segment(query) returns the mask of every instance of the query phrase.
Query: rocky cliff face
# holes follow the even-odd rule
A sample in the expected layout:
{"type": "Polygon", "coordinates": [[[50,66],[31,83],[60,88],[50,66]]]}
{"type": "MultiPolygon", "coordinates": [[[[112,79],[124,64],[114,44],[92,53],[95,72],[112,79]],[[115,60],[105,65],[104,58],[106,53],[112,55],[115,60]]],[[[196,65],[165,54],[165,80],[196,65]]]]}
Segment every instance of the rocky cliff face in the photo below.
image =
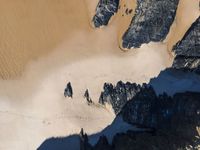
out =
{"type": "Polygon", "coordinates": [[[96,13],[95,16],[94,16],[92,21],[93,21],[95,27],[99,27],[105,25],[107,25],[111,17],[118,11],[119,1],[120,0],[99,0],[99,2],[96,9],[96,13]]]}
{"type": "Polygon", "coordinates": [[[135,16],[134,16],[128,29],[125,33],[122,38],[123,42],[122,44],[123,48],[128,48],[126,49],[135,48],[139,48],[142,44],[152,42],[150,41],[156,42],[163,41],[166,37],[173,22],[176,14],[176,10],[179,2],[179,0],[137,0],[137,7],[135,11],[135,16]]]}
{"type": "Polygon", "coordinates": [[[191,26],[188,30],[184,36],[173,48],[173,50],[176,56],[173,63],[173,67],[176,68],[183,68],[200,71],[200,16],[191,26]]]}

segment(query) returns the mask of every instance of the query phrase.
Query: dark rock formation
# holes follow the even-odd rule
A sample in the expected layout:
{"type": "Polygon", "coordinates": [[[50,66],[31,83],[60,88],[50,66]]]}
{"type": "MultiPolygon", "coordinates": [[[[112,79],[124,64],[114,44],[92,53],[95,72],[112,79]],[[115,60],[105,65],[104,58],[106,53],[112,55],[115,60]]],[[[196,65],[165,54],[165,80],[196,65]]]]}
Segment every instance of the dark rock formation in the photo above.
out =
{"type": "Polygon", "coordinates": [[[84,94],[84,99],[85,97],[89,105],[90,104],[92,103],[92,98],[91,100],[88,89],[87,88],[84,94]]]}
{"type": "MultiPolygon", "coordinates": [[[[186,150],[186,146],[188,150],[198,150],[199,140],[194,136],[198,134],[199,133],[192,134],[192,136],[190,136],[178,135],[178,133],[172,130],[167,130],[169,131],[164,130],[160,130],[153,133],[142,132],[128,131],[127,133],[123,134],[117,134],[114,138],[112,144],[113,150],[186,150]]],[[[181,127],[182,129],[193,133],[195,129],[190,127],[190,128],[182,126],[181,127]]]]}
{"type": "Polygon", "coordinates": [[[128,29],[125,33],[122,38],[123,42],[121,47],[129,49],[132,48],[139,48],[142,44],[152,42],[150,41],[156,42],[163,41],[166,37],[173,22],[176,14],[176,10],[179,2],[179,0],[137,0],[137,7],[135,11],[135,16],[134,16],[128,29]]]}
{"type": "Polygon", "coordinates": [[[200,71],[200,17],[197,18],[197,19],[191,26],[185,34],[183,38],[173,47],[173,50],[176,56],[173,63],[173,67],[178,69],[183,68],[200,71]]]}
{"type": "Polygon", "coordinates": [[[92,146],[90,145],[88,141],[88,137],[86,133],[84,133],[83,129],[81,129],[80,136],[80,150],[92,150],[92,146]]]}
{"type": "Polygon", "coordinates": [[[142,88],[148,88],[145,85],[141,87],[141,86],[134,83],[133,84],[129,82],[125,83],[124,83],[121,81],[119,81],[116,86],[111,85],[113,84],[105,83],[103,88],[104,90],[101,94],[99,99],[99,103],[105,105],[105,103],[110,104],[111,104],[113,109],[116,115],[117,114],[121,111],[121,108],[125,105],[127,101],[133,98],[141,89],[142,88]]]}
{"type": "Polygon", "coordinates": [[[96,13],[95,16],[94,16],[92,21],[93,21],[95,27],[99,27],[105,25],[107,25],[111,17],[118,11],[119,1],[120,0],[99,0],[99,2],[96,9],[96,13]]]}
{"type": "Polygon", "coordinates": [[[143,89],[139,92],[136,95],[131,101],[127,102],[126,107],[125,105],[121,112],[121,113],[124,120],[125,121],[131,124],[135,124],[147,127],[154,127],[157,125],[154,117],[158,111],[156,107],[157,102],[157,98],[156,94],[152,88],[148,88],[150,89],[143,89]]]}
{"type": "Polygon", "coordinates": [[[171,124],[172,121],[174,116],[179,116],[175,118],[181,121],[179,122],[189,122],[200,125],[200,93],[188,92],[182,93],[178,93],[176,94],[172,97],[167,96],[167,94],[159,95],[161,96],[156,96],[156,95],[153,89],[142,89],[141,92],[136,95],[132,100],[128,101],[126,105],[123,108],[121,112],[123,119],[127,122],[134,125],[137,124],[145,127],[158,128],[173,128],[174,124],[171,124]]]}
{"type": "Polygon", "coordinates": [[[64,91],[64,96],[67,97],[67,96],[72,98],[73,96],[73,90],[70,82],[69,81],[64,91]]]}

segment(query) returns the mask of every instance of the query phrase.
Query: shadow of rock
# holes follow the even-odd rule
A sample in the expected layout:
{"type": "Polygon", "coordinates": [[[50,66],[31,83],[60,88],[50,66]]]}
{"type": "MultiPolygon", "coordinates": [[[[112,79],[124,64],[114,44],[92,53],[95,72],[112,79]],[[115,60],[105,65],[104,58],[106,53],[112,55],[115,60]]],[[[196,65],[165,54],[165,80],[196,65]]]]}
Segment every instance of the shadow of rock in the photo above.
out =
{"type": "Polygon", "coordinates": [[[63,137],[59,137],[46,139],[38,148],[37,150],[79,150],[80,148],[80,142],[79,137],[80,139],[79,135],[69,135],[71,136],[63,137]]]}

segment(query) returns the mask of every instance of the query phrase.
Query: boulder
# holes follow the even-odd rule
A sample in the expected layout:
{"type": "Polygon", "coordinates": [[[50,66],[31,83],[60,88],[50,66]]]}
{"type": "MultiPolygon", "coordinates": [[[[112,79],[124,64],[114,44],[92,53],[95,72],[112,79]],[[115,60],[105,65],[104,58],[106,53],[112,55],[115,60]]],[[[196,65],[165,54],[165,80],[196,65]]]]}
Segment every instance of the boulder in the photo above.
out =
{"type": "Polygon", "coordinates": [[[70,82],[69,81],[64,91],[64,96],[67,97],[71,97],[72,99],[73,95],[73,90],[70,82]]]}

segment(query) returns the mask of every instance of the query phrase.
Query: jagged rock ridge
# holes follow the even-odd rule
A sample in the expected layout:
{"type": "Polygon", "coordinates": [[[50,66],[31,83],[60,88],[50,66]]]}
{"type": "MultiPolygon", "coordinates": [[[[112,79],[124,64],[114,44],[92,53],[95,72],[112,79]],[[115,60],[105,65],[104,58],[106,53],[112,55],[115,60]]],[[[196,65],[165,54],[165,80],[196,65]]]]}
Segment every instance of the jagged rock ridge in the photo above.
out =
{"type": "Polygon", "coordinates": [[[119,1],[120,0],[99,0],[99,2],[96,9],[96,12],[95,17],[94,15],[92,22],[93,20],[94,25],[96,28],[101,26],[106,25],[108,24],[111,17],[118,11],[119,1]]]}
{"type": "Polygon", "coordinates": [[[134,48],[139,48],[142,44],[152,42],[150,41],[156,42],[163,41],[166,37],[174,20],[176,13],[177,8],[179,1],[180,0],[137,0],[137,7],[135,11],[135,14],[128,29],[125,33],[122,38],[123,42],[122,43],[122,47],[127,49],[134,48]]]}
{"type": "Polygon", "coordinates": [[[99,103],[105,105],[106,103],[110,105],[112,105],[113,111],[114,109],[115,114],[117,114],[121,111],[122,107],[126,104],[127,101],[131,99],[143,88],[147,88],[148,87],[144,84],[143,86],[138,85],[134,83],[133,84],[129,82],[125,83],[124,83],[121,81],[119,81],[116,85],[116,86],[111,85],[113,84],[105,83],[103,89],[105,90],[103,91],[102,91],[99,99],[99,103]]]}
{"type": "Polygon", "coordinates": [[[200,17],[197,18],[197,19],[191,26],[185,34],[183,38],[173,47],[173,50],[176,56],[173,63],[173,67],[176,68],[183,68],[200,71],[200,17]]]}

